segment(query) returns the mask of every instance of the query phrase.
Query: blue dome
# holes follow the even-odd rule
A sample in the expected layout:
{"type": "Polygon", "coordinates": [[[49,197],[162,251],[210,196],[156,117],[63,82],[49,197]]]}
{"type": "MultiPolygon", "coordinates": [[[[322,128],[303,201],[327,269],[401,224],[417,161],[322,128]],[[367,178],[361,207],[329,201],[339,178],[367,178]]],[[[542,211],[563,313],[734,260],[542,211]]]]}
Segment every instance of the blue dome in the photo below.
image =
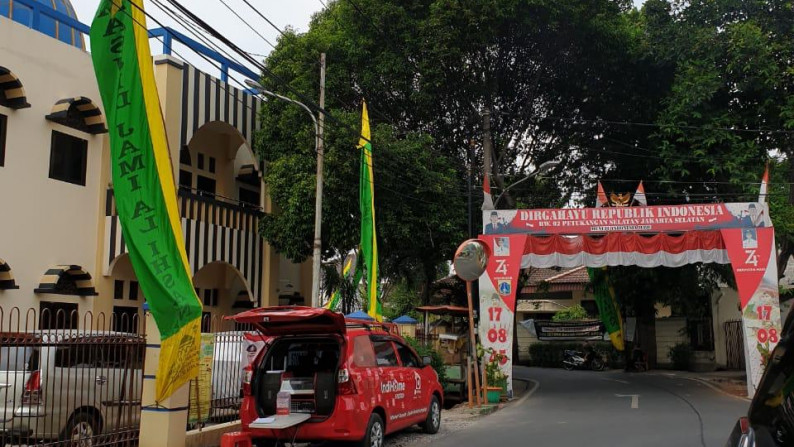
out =
{"type": "MultiPolygon", "coordinates": [[[[72,27],[46,15],[44,12],[39,15],[39,23],[36,29],[41,32],[68,44],[84,50],[85,48],[83,35],[72,27]]],[[[0,0],[0,16],[8,17],[17,22],[34,29],[33,16],[34,16],[32,8],[20,1],[6,0],[0,0]]],[[[77,16],[69,0],[27,0],[31,3],[33,2],[41,4],[45,8],[56,11],[77,20],[77,16]]]]}

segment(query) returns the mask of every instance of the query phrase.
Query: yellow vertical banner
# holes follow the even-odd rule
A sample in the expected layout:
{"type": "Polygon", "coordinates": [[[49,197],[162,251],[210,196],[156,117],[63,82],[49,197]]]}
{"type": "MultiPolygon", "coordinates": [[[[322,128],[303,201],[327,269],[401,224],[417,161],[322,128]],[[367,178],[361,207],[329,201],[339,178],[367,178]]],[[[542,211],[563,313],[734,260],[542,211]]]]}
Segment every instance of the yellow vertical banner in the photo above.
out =
{"type": "Polygon", "coordinates": [[[214,354],[215,335],[211,333],[201,334],[201,345],[199,359],[199,371],[198,378],[191,382],[190,387],[190,396],[188,414],[188,423],[201,423],[205,422],[209,419],[212,393],[212,370],[214,354]]]}

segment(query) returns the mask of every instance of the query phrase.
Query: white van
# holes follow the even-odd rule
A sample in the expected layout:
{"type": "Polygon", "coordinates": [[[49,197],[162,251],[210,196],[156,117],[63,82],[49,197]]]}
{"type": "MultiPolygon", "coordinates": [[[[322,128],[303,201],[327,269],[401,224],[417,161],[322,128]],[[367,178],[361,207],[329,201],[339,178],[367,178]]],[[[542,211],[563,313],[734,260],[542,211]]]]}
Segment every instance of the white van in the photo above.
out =
{"type": "Polygon", "coordinates": [[[101,437],[111,436],[115,439],[128,439],[125,431],[134,438],[139,426],[142,385],[142,368],[145,352],[145,339],[139,335],[115,332],[88,332],[73,330],[48,330],[39,332],[11,333],[0,333],[0,445],[21,443],[28,444],[32,440],[54,440],[71,441],[71,445],[88,446],[98,444],[101,437]]]}

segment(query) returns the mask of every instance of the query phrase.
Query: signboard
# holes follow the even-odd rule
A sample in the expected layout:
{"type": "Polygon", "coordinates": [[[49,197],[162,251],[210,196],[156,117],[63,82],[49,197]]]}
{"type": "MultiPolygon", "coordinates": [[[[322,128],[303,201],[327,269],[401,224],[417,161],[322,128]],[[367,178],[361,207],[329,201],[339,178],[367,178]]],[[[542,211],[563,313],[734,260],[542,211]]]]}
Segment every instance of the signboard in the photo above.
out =
{"type": "MultiPolygon", "coordinates": [[[[478,333],[480,342],[487,351],[490,347],[495,352],[504,355],[500,364],[501,371],[508,377],[507,384],[507,395],[512,398],[512,358],[514,319],[516,304],[516,292],[523,249],[526,239],[526,235],[510,235],[508,236],[481,236],[480,239],[488,245],[492,254],[486,270],[479,279],[480,313],[478,333]]],[[[485,357],[484,362],[489,362],[490,358],[485,357]]]]}
{"type": "Polygon", "coordinates": [[[206,422],[209,418],[211,402],[212,380],[212,370],[215,340],[215,334],[211,333],[203,333],[201,336],[201,346],[199,356],[199,371],[198,378],[191,381],[189,385],[190,398],[188,412],[188,423],[197,423],[206,422]]]}
{"type": "Polygon", "coordinates": [[[670,232],[748,227],[772,227],[767,204],[763,203],[717,203],[711,204],[630,207],[575,208],[561,209],[507,210],[483,211],[483,218],[485,223],[484,234],[522,233],[527,234],[584,234],[618,232],[670,232]]]}
{"type": "Polygon", "coordinates": [[[781,337],[781,317],[777,279],[777,267],[775,253],[774,232],[772,228],[745,228],[721,230],[731,262],[736,281],[742,313],[743,331],[745,338],[745,351],[748,370],[748,387],[758,385],[771,353],[781,337]]]}
{"type": "MultiPolygon", "coordinates": [[[[521,267],[581,266],[596,267],[620,265],[637,265],[648,267],[663,265],[673,267],[699,262],[731,263],[737,282],[743,319],[749,395],[753,395],[762,375],[770,354],[780,339],[781,315],[777,282],[777,269],[774,235],[767,203],[749,202],[660,206],[484,211],[483,240],[490,243],[494,254],[486,272],[480,280],[481,310],[486,318],[494,302],[509,311],[511,319],[514,311],[516,281],[521,267]],[[503,247],[498,241],[505,241],[508,245],[503,247]]],[[[480,334],[484,344],[498,344],[510,357],[511,349],[505,344],[491,342],[486,338],[497,324],[484,317],[481,321],[480,334]]],[[[512,331],[506,331],[506,337],[512,337],[512,331]]]]}
{"type": "Polygon", "coordinates": [[[534,320],[534,324],[538,339],[544,341],[600,340],[604,338],[604,324],[598,320],[590,321],[563,321],[559,322],[534,320]]]}

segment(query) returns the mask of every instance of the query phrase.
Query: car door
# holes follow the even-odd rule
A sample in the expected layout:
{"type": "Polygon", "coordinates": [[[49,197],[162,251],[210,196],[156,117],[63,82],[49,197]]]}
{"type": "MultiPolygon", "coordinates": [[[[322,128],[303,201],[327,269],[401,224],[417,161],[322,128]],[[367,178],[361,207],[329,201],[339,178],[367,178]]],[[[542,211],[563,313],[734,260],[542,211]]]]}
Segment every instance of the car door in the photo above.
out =
{"type": "Polygon", "coordinates": [[[386,414],[386,423],[387,431],[391,432],[405,426],[405,419],[406,415],[401,414],[401,407],[404,407],[405,385],[399,378],[399,372],[400,366],[397,353],[390,337],[372,335],[371,339],[376,359],[379,380],[376,390],[382,397],[382,401],[386,414]]]}
{"type": "Polygon", "coordinates": [[[394,341],[401,362],[403,379],[406,384],[405,397],[406,412],[408,413],[407,419],[411,421],[409,425],[424,421],[429,404],[429,398],[431,391],[422,386],[428,382],[425,376],[426,371],[423,370],[423,366],[420,360],[413,350],[401,342],[394,341]]]}

